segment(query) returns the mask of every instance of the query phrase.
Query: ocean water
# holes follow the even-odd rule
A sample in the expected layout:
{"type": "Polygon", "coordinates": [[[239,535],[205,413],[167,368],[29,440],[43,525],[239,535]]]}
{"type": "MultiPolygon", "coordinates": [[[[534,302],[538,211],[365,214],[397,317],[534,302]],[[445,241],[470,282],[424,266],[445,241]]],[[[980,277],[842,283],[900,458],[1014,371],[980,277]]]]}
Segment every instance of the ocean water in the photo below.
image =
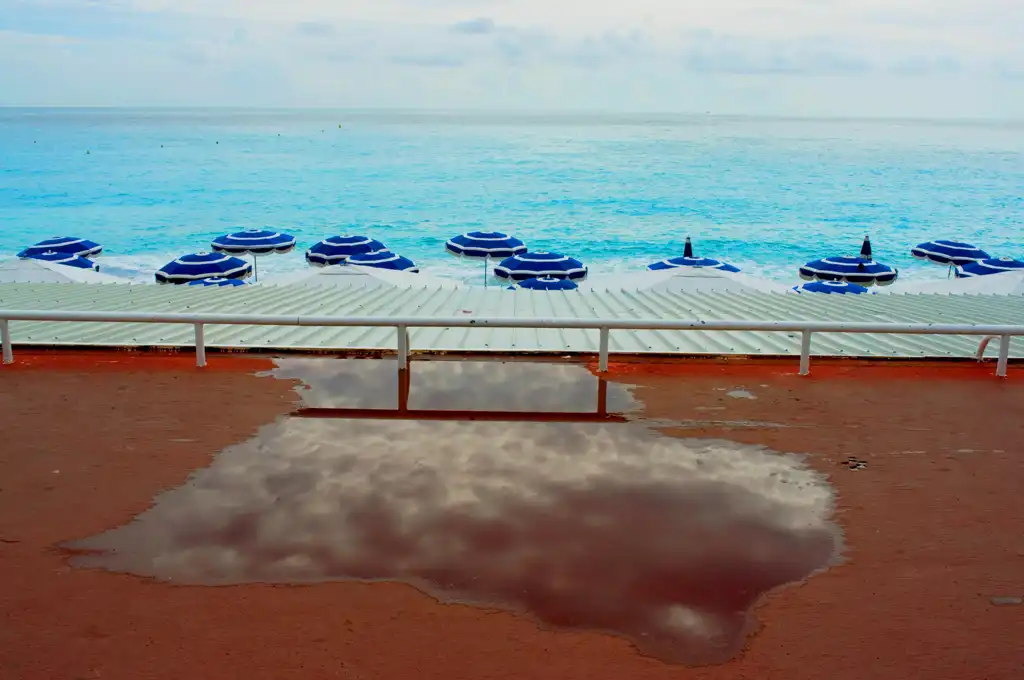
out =
{"type": "Polygon", "coordinates": [[[698,116],[504,115],[353,111],[140,110],[0,108],[0,258],[48,236],[75,235],[98,240],[107,248],[101,262],[109,272],[151,281],[152,271],[177,255],[208,248],[211,238],[239,228],[272,226],[297,235],[301,251],[260,260],[261,280],[306,268],[301,250],[334,233],[368,233],[434,274],[479,283],[481,266],[445,255],[442,243],[454,234],[477,229],[509,230],[535,250],[556,250],[582,259],[594,274],[642,270],[648,263],[681,253],[684,237],[692,235],[697,253],[733,262],[751,274],[795,283],[798,265],[820,256],[856,253],[865,234],[870,234],[877,259],[900,267],[902,277],[945,277],[944,269],[911,259],[909,248],[929,238],[960,238],[981,245],[994,255],[1024,256],[1024,123],[768,119],[698,116]]]}

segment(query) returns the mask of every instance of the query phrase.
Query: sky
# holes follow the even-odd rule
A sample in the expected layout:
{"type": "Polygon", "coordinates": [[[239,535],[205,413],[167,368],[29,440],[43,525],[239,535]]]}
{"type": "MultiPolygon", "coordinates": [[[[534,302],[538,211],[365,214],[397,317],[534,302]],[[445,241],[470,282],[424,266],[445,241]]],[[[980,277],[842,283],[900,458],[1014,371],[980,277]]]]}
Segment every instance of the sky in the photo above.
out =
{"type": "Polygon", "coordinates": [[[1024,0],[438,0],[0,0],[0,105],[324,107],[711,113],[764,115],[1023,119],[1024,115],[1024,0]]]}

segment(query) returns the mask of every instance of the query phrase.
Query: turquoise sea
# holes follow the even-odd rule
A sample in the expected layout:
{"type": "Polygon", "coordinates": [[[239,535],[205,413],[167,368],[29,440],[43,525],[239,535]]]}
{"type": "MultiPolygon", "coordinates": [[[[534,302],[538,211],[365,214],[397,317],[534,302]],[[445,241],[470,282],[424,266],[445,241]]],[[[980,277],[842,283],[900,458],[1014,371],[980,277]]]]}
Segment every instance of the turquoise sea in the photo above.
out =
{"type": "MultiPolygon", "coordinates": [[[[865,234],[871,235],[877,259],[900,267],[902,277],[945,277],[945,270],[912,260],[909,247],[928,238],[959,238],[977,243],[996,255],[1024,256],[1024,123],[778,119],[668,115],[518,115],[353,111],[54,109],[0,109],[0,258],[51,235],[75,235],[95,239],[107,247],[101,262],[107,272],[151,280],[152,271],[174,256],[207,248],[212,237],[248,226],[271,226],[296,234],[302,249],[334,233],[368,233],[429,271],[478,283],[480,268],[445,255],[442,243],[454,234],[473,229],[504,229],[521,237],[535,250],[556,250],[582,259],[594,274],[639,270],[652,261],[681,254],[683,237],[692,235],[698,254],[729,260],[754,275],[795,282],[797,266],[819,256],[856,253],[865,234]]],[[[301,253],[260,259],[261,279],[306,268],[301,253]]]]}

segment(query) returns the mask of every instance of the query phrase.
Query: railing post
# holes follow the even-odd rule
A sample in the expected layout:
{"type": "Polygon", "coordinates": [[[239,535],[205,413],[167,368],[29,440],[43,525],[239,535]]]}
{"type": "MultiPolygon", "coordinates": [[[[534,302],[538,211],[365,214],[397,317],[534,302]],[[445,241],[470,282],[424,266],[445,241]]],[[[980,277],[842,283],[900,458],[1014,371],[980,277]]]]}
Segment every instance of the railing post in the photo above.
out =
{"type": "Polygon", "coordinates": [[[805,376],[810,374],[810,358],[811,338],[812,332],[809,330],[803,330],[801,337],[801,349],[799,375],[805,376]]]}
{"type": "Polygon", "coordinates": [[[398,369],[403,370],[408,368],[409,348],[409,338],[407,325],[398,325],[397,331],[398,369]]]}
{"type": "Polygon", "coordinates": [[[3,364],[13,364],[13,350],[8,320],[2,319],[0,322],[0,342],[2,342],[2,360],[3,364]]]}
{"type": "Polygon", "coordinates": [[[609,348],[610,328],[603,327],[599,329],[600,336],[599,345],[599,361],[598,372],[607,372],[609,368],[609,348]]]}
{"type": "Polygon", "coordinates": [[[1007,373],[1011,336],[1007,335],[1002,335],[1000,338],[999,353],[996,372],[997,377],[1006,377],[1007,373]]]}
{"type": "Polygon", "coordinates": [[[194,326],[196,363],[197,367],[204,367],[207,365],[204,332],[204,323],[195,323],[194,326]]]}

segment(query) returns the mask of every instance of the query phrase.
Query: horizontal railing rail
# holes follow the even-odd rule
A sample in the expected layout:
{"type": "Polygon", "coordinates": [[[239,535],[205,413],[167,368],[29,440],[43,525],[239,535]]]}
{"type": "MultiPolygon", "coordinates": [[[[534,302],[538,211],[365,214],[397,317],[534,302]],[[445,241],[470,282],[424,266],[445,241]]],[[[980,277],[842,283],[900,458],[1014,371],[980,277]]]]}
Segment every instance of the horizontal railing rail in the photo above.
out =
{"type": "Polygon", "coordinates": [[[2,339],[4,364],[14,362],[10,326],[11,321],[188,324],[194,327],[197,366],[206,366],[206,346],[204,332],[206,325],[247,325],[325,327],[388,327],[397,329],[397,348],[400,369],[407,366],[410,350],[408,329],[414,328],[511,328],[599,330],[599,371],[608,370],[609,340],[611,330],[800,332],[801,336],[800,375],[807,375],[809,371],[811,341],[813,333],[896,334],[982,336],[978,359],[982,358],[985,347],[991,339],[999,338],[999,348],[996,376],[1006,377],[1011,337],[1024,335],[1024,325],[997,325],[788,321],[623,319],[460,317],[353,317],[302,315],[258,315],[240,314],[117,312],[41,310],[0,310],[0,332],[2,339]]]}

